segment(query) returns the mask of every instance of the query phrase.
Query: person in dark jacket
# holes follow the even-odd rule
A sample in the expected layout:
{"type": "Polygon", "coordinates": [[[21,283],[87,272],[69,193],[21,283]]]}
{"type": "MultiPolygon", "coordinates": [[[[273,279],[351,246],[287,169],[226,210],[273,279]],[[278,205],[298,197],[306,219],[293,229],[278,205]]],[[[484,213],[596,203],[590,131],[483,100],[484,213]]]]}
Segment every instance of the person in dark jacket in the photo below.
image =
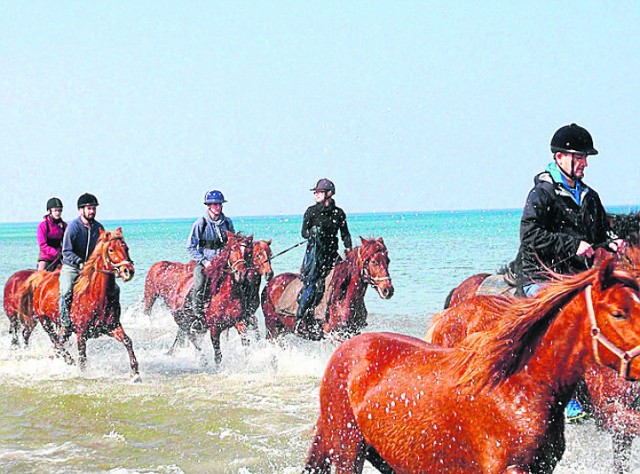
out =
{"type": "Polygon", "coordinates": [[[44,217],[43,221],[39,224],[37,231],[37,239],[40,249],[37,267],[39,271],[44,270],[53,271],[61,265],[62,261],[62,242],[64,233],[67,225],[62,218],[63,204],[59,198],[53,197],[47,201],[47,213],[44,217]]]}
{"type": "MultiPolygon", "coordinates": [[[[589,156],[599,154],[593,145],[592,137],[586,129],[573,123],[557,130],[551,141],[551,150],[553,158],[544,171],[534,177],[534,185],[527,198],[520,223],[520,247],[517,259],[520,270],[520,278],[525,296],[532,297],[540,290],[547,279],[549,269],[559,274],[571,274],[586,270],[592,265],[595,248],[603,246],[615,252],[623,252],[627,244],[611,233],[605,210],[597,193],[582,181],[589,156]]],[[[573,398],[567,406],[565,414],[570,421],[587,415],[578,401],[573,398]]]]}
{"type": "Polygon", "coordinates": [[[588,156],[597,154],[592,138],[587,130],[573,123],[560,128],[552,137],[551,144],[553,159],[543,172],[534,177],[534,185],[527,198],[520,223],[520,248],[518,257],[521,268],[521,278],[525,295],[532,296],[537,293],[546,279],[548,268],[560,274],[571,274],[586,270],[591,266],[595,248],[606,245],[610,250],[622,252],[626,244],[611,233],[606,213],[597,192],[583,182],[588,156]]]}
{"type": "MultiPolygon", "coordinates": [[[[78,198],[77,206],[80,213],[79,217],[70,222],[65,232],[62,247],[62,266],[59,278],[60,291],[59,302],[60,321],[64,331],[68,334],[71,330],[70,310],[73,296],[73,288],[81,270],[96,246],[101,230],[105,230],[102,224],[95,220],[98,203],[97,199],[93,194],[85,193],[78,198]]],[[[116,284],[116,291],[120,292],[116,284]]]]}
{"type": "Polygon", "coordinates": [[[204,300],[206,291],[207,279],[205,271],[211,264],[211,260],[219,254],[227,243],[228,238],[226,232],[235,233],[234,227],[231,219],[225,216],[222,211],[223,205],[226,201],[223,194],[218,190],[213,190],[205,193],[204,203],[207,207],[207,211],[203,216],[196,220],[192,226],[187,242],[187,251],[196,264],[194,268],[194,277],[192,295],[192,306],[195,318],[191,326],[192,331],[202,331],[204,327],[204,300]]]}
{"type": "Polygon", "coordinates": [[[350,251],[352,242],[347,223],[346,215],[342,209],[337,207],[333,198],[335,194],[335,184],[324,177],[318,181],[315,187],[310,190],[314,192],[315,205],[309,207],[304,214],[301,233],[302,237],[308,240],[305,256],[301,270],[303,288],[298,299],[297,321],[306,320],[309,324],[314,321],[311,313],[324,291],[324,280],[338,261],[338,233],[339,231],[345,248],[350,251]]]}

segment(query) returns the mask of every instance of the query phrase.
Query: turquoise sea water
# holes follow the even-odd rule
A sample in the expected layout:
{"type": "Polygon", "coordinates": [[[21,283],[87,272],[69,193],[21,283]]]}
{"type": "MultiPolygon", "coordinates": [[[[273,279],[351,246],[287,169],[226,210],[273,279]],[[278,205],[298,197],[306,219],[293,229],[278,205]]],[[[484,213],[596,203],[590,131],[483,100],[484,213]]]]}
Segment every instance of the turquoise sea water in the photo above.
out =
{"type": "MultiPolygon", "coordinates": [[[[210,345],[205,339],[205,360],[199,360],[191,347],[181,347],[173,358],[165,354],[175,335],[175,324],[165,307],[158,303],[149,317],[141,312],[144,278],[149,267],[158,260],[188,261],[185,243],[193,219],[118,221],[102,221],[108,230],[121,226],[137,268],[133,281],[122,285],[123,326],[134,342],[143,382],[134,386],[129,380],[126,350],[108,338],[88,341],[89,369],[84,373],[51,357],[50,343],[41,328],[36,329],[30,349],[9,349],[7,318],[0,317],[0,399],[4,400],[0,416],[0,466],[3,472],[159,472],[300,473],[317,412],[317,390],[324,366],[335,346],[331,342],[313,343],[290,337],[279,347],[260,340],[244,351],[236,334],[223,337],[223,363],[219,369],[203,362],[212,357],[210,345]]],[[[474,273],[493,271],[513,258],[517,250],[520,210],[369,214],[347,216],[355,244],[359,237],[383,237],[388,247],[395,293],[390,301],[381,300],[374,291],[368,291],[365,301],[369,311],[369,330],[386,330],[422,337],[432,314],[440,310],[450,289],[474,273]]],[[[588,422],[567,428],[568,450],[556,472],[611,472],[609,438],[588,422]]],[[[0,279],[3,283],[17,270],[34,267],[38,253],[35,238],[37,223],[0,224],[0,279]]],[[[300,241],[300,216],[234,217],[235,228],[260,239],[271,239],[274,254],[300,241]]],[[[274,272],[297,271],[303,256],[303,245],[273,260],[274,272]]],[[[638,206],[611,208],[613,212],[629,212],[638,206]]],[[[640,458],[635,448],[636,470],[640,473],[640,458]]]]}

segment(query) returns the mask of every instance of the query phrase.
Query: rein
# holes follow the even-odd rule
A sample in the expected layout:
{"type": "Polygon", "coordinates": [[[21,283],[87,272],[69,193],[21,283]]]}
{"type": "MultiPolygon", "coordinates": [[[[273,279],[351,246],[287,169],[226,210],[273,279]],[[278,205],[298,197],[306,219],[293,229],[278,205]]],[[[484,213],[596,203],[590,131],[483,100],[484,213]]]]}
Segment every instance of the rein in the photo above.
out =
{"type": "Polygon", "coordinates": [[[587,305],[587,309],[591,325],[591,333],[594,355],[596,362],[602,365],[598,349],[598,343],[600,343],[608,349],[620,359],[620,363],[619,375],[630,381],[629,373],[631,362],[640,355],[640,344],[629,351],[625,351],[614,344],[603,334],[598,326],[595,315],[592,298],[592,285],[585,287],[585,298],[587,305]]]}
{"type": "Polygon", "coordinates": [[[267,259],[265,263],[269,261],[271,261],[275,258],[286,253],[303,244],[307,242],[308,241],[304,240],[300,242],[276,254],[271,256],[269,259],[267,259]]]}

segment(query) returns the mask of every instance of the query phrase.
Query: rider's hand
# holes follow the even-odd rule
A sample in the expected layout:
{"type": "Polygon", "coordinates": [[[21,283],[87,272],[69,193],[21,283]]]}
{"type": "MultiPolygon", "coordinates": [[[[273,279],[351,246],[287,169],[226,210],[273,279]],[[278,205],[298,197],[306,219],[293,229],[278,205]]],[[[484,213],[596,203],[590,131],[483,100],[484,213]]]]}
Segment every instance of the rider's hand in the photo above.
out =
{"type": "Polygon", "coordinates": [[[591,258],[594,254],[594,250],[590,244],[584,241],[580,241],[580,243],[576,253],[577,256],[585,256],[591,258]]]}
{"type": "Polygon", "coordinates": [[[619,254],[623,253],[626,250],[627,246],[627,242],[622,239],[617,239],[609,243],[608,247],[613,251],[619,254]]]}
{"type": "Polygon", "coordinates": [[[207,268],[211,266],[211,261],[207,260],[204,260],[203,263],[204,268],[207,268]]]}

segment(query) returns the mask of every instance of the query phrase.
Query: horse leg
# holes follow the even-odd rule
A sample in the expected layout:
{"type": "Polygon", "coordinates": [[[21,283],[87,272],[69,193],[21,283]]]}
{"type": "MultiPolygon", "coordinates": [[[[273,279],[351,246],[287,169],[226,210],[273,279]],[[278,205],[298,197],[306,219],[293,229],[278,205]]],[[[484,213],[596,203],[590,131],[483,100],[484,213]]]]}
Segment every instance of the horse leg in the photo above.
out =
{"type": "Polygon", "coordinates": [[[59,338],[55,327],[53,323],[50,319],[46,318],[41,318],[41,324],[47,334],[52,342],[54,347],[54,352],[57,357],[62,357],[65,362],[69,365],[73,365],[74,361],[70,354],[63,345],[64,341],[59,338]]]}
{"type": "Polygon", "coordinates": [[[86,363],[87,361],[86,352],[87,336],[85,332],[78,331],[76,334],[77,344],[79,356],[78,363],[82,372],[86,369],[86,363]]]}
{"type": "Polygon", "coordinates": [[[247,330],[248,326],[244,321],[242,321],[235,324],[235,327],[241,339],[242,346],[246,349],[250,344],[250,340],[248,336],[247,330]]]}
{"type": "Polygon", "coordinates": [[[181,347],[183,346],[185,339],[185,335],[184,331],[180,328],[178,326],[178,330],[174,341],[172,345],[166,354],[166,355],[171,356],[173,356],[175,351],[176,347],[180,346],[181,347]]]}
{"type": "Polygon", "coordinates": [[[612,436],[613,457],[614,471],[618,474],[623,474],[629,472],[629,462],[631,454],[631,447],[634,437],[624,432],[615,432],[612,436]]]}
{"type": "Polygon", "coordinates": [[[15,314],[9,314],[7,315],[10,321],[10,327],[9,331],[11,338],[11,348],[18,348],[18,336],[19,322],[18,315],[14,313],[15,314]]]}
{"type": "Polygon", "coordinates": [[[222,355],[220,341],[221,330],[215,325],[210,326],[210,336],[213,347],[214,353],[214,360],[217,366],[221,363],[222,359],[222,355]]]}
{"type": "Polygon", "coordinates": [[[122,327],[123,326],[119,326],[109,334],[116,340],[124,344],[124,345],[127,350],[130,360],[131,376],[134,382],[140,382],[141,380],[139,373],[138,363],[136,357],[134,353],[133,346],[131,339],[127,336],[122,327]]]}
{"type": "Polygon", "coordinates": [[[386,462],[372,446],[369,446],[366,451],[365,455],[366,459],[370,462],[373,467],[383,474],[394,474],[394,470],[386,462]]]}

